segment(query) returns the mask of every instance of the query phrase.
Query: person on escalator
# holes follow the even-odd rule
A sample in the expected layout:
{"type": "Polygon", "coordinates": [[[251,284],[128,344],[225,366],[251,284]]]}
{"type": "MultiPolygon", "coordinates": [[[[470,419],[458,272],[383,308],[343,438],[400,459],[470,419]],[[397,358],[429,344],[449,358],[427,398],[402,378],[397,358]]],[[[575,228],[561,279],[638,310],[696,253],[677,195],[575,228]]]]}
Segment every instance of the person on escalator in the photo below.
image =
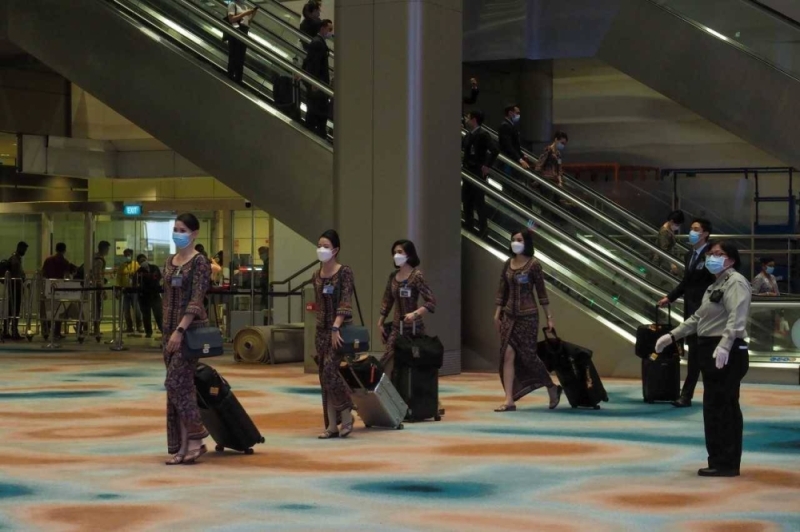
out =
{"type": "MultiPolygon", "coordinates": [[[[705,291],[715,280],[715,276],[705,268],[705,257],[712,228],[712,224],[708,219],[697,218],[692,222],[688,240],[693,248],[686,252],[684,259],[685,270],[681,282],[666,296],[657,302],[660,307],[667,306],[682,296],[684,300],[684,319],[688,320],[700,307],[705,291]]],[[[690,407],[700,373],[697,343],[697,334],[692,334],[687,337],[688,353],[688,370],[680,398],[672,404],[676,407],[690,407]]]]}
{"type": "MultiPolygon", "coordinates": [[[[535,171],[544,177],[552,181],[559,187],[563,187],[562,151],[564,150],[569,140],[567,133],[560,131],[556,131],[553,138],[553,142],[547,146],[542,154],[538,159],[535,166],[535,171]]],[[[558,204],[561,203],[560,197],[552,191],[544,191],[543,196],[558,204]]]]}
{"type": "MultiPolygon", "coordinates": [[[[667,219],[658,231],[657,241],[657,245],[661,250],[670,255],[673,255],[676,242],[675,234],[679,231],[685,219],[684,214],[680,209],[670,212],[667,219]]],[[[669,271],[674,275],[678,273],[678,267],[672,262],[654,254],[653,259],[654,263],[669,271]]]]}
{"type": "MultiPolygon", "coordinates": [[[[247,49],[246,44],[236,39],[230,38],[228,41],[229,50],[227,72],[229,78],[238,83],[242,83],[245,58],[247,49]]],[[[250,9],[246,9],[245,0],[232,0],[228,6],[228,20],[233,28],[246,35],[249,33],[249,28],[250,22],[258,10],[258,5],[250,9]]]]}
{"type": "MultiPolygon", "coordinates": [[[[499,153],[489,133],[483,129],[484,115],[481,111],[473,110],[468,113],[465,126],[470,131],[463,140],[463,166],[466,171],[482,181],[486,181],[491,168],[499,153]]],[[[479,221],[478,230],[479,235],[485,236],[488,230],[488,225],[484,192],[472,184],[464,183],[462,187],[462,200],[464,212],[466,230],[474,231],[474,212],[477,211],[479,221]]]]}
{"type": "MultiPolygon", "coordinates": [[[[333,35],[333,21],[326,19],[321,21],[318,32],[309,45],[306,57],[302,67],[304,71],[321,82],[329,85],[331,82],[329,64],[330,51],[325,40],[333,35]]],[[[306,83],[308,101],[305,121],[308,128],[323,139],[327,139],[327,121],[329,113],[329,98],[325,93],[310,84],[306,83]]]]}
{"type": "MultiPolygon", "coordinates": [[[[303,8],[303,19],[299,27],[300,31],[312,39],[318,34],[321,23],[321,7],[318,3],[311,1],[306,4],[303,8]]],[[[308,53],[309,44],[304,42],[303,41],[302,48],[308,53]]]]}
{"type": "MultiPolygon", "coordinates": [[[[532,159],[523,153],[521,147],[519,126],[520,114],[520,110],[518,105],[515,104],[506,106],[504,119],[498,130],[499,149],[501,153],[526,170],[530,169],[531,163],[535,163],[532,159]]],[[[507,175],[514,178],[523,186],[528,183],[523,174],[516,172],[512,166],[505,165],[507,175]]],[[[529,208],[532,206],[530,199],[525,196],[525,194],[509,191],[509,195],[523,205],[529,208]]]]}

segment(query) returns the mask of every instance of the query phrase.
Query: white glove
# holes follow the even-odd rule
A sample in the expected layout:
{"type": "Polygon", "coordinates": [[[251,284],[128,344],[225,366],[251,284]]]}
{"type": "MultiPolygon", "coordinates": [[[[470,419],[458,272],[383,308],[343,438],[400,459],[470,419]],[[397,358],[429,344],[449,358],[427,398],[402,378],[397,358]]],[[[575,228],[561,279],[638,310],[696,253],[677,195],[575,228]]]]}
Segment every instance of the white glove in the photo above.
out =
{"type": "Polygon", "coordinates": [[[672,337],[669,333],[659,338],[656,343],[655,348],[656,353],[660,353],[668,346],[673,343],[672,337]]]}
{"type": "Polygon", "coordinates": [[[723,347],[719,346],[715,349],[713,356],[716,361],[716,365],[717,369],[721,369],[728,363],[729,357],[729,350],[723,347]]]}

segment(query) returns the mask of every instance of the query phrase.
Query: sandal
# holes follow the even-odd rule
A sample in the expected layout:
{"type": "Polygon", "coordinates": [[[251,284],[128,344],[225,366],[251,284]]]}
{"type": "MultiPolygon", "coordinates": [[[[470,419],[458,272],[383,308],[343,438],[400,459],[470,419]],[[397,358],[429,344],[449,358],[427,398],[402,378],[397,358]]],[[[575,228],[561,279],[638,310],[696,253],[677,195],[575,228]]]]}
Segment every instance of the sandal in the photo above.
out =
{"type": "Polygon", "coordinates": [[[185,458],[185,454],[176,453],[178,454],[173,455],[170,459],[165,461],[166,466],[167,465],[177,465],[182,464],[185,458]]]}
{"type": "Polygon", "coordinates": [[[196,449],[187,453],[183,461],[184,464],[193,464],[199,458],[204,454],[206,454],[207,450],[206,445],[204,444],[196,449]]]}
{"type": "Polygon", "coordinates": [[[355,422],[351,421],[349,423],[343,424],[342,425],[339,433],[338,434],[340,438],[344,438],[348,436],[353,430],[354,423],[355,422]]]}
{"type": "Polygon", "coordinates": [[[558,385],[556,388],[556,397],[554,401],[552,398],[549,407],[550,410],[554,409],[559,405],[563,391],[563,390],[562,386],[558,385]]]}
{"type": "Polygon", "coordinates": [[[332,431],[327,430],[317,437],[319,438],[317,439],[324,439],[339,438],[340,436],[339,432],[337,431],[334,432],[332,431]]]}
{"type": "Polygon", "coordinates": [[[500,407],[494,410],[496,412],[512,412],[517,410],[517,409],[516,405],[507,405],[505,404],[500,407]]]}

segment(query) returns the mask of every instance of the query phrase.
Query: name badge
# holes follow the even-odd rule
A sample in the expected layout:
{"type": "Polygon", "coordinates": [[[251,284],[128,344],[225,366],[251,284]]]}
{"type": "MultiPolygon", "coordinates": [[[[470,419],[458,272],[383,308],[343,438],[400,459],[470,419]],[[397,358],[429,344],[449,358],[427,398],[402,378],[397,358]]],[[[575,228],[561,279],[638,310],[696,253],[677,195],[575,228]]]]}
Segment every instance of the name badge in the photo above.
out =
{"type": "Polygon", "coordinates": [[[399,292],[401,298],[410,298],[411,296],[411,289],[409,288],[400,288],[399,292]]]}
{"type": "Polygon", "coordinates": [[[323,294],[326,295],[333,295],[334,293],[334,287],[332,284],[328,284],[323,286],[323,294]]]}
{"type": "Polygon", "coordinates": [[[528,274],[519,274],[515,276],[516,282],[520,284],[526,284],[529,282],[529,278],[528,274]]]}
{"type": "Polygon", "coordinates": [[[561,158],[557,158],[557,162],[560,166],[562,164],[562,160],[561,158]]]}
{"type": "Polygon", "coordinates": [[[182,279],[183,279],[182,275],[173,275],[170,280],[170,285],[177,288],[182,287],[182,279]]]}

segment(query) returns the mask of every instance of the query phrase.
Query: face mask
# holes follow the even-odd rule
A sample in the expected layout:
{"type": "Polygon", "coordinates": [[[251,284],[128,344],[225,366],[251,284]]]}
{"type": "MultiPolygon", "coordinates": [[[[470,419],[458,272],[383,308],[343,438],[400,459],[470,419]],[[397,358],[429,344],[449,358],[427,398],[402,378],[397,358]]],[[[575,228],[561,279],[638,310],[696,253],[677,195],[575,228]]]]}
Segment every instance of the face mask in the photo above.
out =
{"type": "Polygon", "coordinates": [[[558,142],[556,145],[557,149],[559,150],[563,150],[565,148],[565,144],[561,142],[558,142]]]}
{"type": "Polygon", "coordinates": [[[408,258],[406,255],[398,253],[394,255],[394,262],[397,267],[401,267],[407,263],[408,258]]]}
{"type": "Polygon", "coordinates": [[[512,121],[514,124],[518,124],[520,120],[520,115],[515,115],[512,117],[512,121]]]}
{"type": "Polygon", "coordinates": [[[263,262],[267,262],[268,258],[268,256],[267,254],[263,254],[259,256],[262,261],[263,262]]]}
{"type": "Polygon", "coordinates": [[[189,233],[183,233],[173,232],[172,239],[178,249],[184,249],[191,244],[192,240],[189,233]]]}
{"type": "Polygon", "coordinates": [[[701,233],[696,231],[690,231],[689,236],[689,240],[690,244],[694,245],[698,243],[700,241],[701,233]]]}
{"type": "Polygon", "coordinates": [[[774,267],[772,266],[768,266],[766,269],[767,274],[772,275],[774,272],[774,267]]]}
{"type": "Polygon", "coordinates": [[[146,261],[144,261],[139,264],[140,268],[147,268],[148,266],[148,262],[146,261]]]}
{"type": "Polygon", "coordinates": [[[127,256],[124,258],[125,262],[129,263],[132,262],[132,257],[127,256]]]}
{"type": "Polygon", "coordinates": [[[329,261],[333,258],[333,251],[330,249],[321,247],[317,249],[317,257],[319,261],[325,263],[329,261]]]}
{"type": "Polygon", "coordinates": [[[709,256],[706,259],[705,265],[708,271],[713,274],[719,274],[725,269],[725,265],[726,257],[709,256]]]}
{"type": "Polygon", "coordinates": [[[680,230],[680,225],[673,225],[675,224],[671,225],[671,228],[674,233],[678,233],[680,230]]]}
{"type": "Polygon", "coordinates": [[[512,242],[511,243],[511,248],[512,252],[516,254],[522,254],[525,248],[525,244],[522,242],[514,241],[512,242]]]}

